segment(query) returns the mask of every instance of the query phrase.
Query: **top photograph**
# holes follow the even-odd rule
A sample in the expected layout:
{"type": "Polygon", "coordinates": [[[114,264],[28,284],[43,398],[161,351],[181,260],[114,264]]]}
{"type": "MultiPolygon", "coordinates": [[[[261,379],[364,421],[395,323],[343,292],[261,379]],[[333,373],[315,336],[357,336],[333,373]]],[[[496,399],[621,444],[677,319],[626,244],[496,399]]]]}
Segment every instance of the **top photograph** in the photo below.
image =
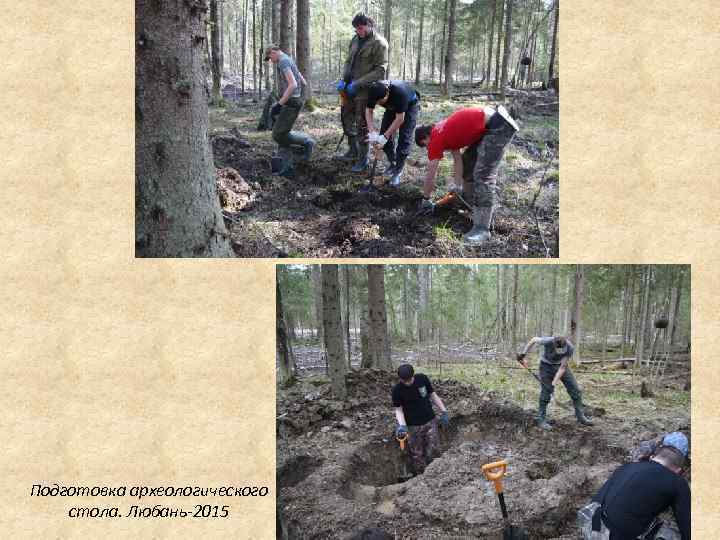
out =
{"type": "Polygon", "coordinates": [[[555,258],[559,256],[559,0],[385,0],[380,2],[312,0],[187,0],[180,2],[135,1],[135,257],[346,258],[555,258]]]}

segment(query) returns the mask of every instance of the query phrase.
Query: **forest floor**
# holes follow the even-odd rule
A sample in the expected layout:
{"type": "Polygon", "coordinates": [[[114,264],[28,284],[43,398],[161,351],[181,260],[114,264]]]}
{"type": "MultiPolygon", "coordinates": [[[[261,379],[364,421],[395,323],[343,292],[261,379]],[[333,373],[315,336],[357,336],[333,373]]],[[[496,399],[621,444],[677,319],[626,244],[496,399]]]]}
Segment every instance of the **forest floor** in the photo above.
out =
{"type": "MultiPolygon", "coordinates": [[[[252,203],[237,211],[228,207],[224,213],[236,253],[244,257],[558,257],[559,204],[558,141],[559,135],[557,97],[550,91],[521,92],[507,100],[507,105],[514,107],[521,129],[506,152],[500,172],[500,203],[494,219],[493,239],[483,247],[471,248],[462,244],[462,235],[472,227],[469,213],[465,208],[444,209],[429,217],[415,217],[427,161],[426,152],[413,144],[401,186],[397,188],[381,186],[367,194],[358,190],[368,183],[368,173],[352,174],[349,165],[336,159],[335,150],[342,133],[339,118],[339,102],[336,94],[316,96],[320,105],[312,112],[303,110],[294,128],[312,136],[318,143],[309,164],[296,164],[297,176],[291,180],[271,174],[270,163],[275,147],[270,131],[256,131],[263,105],[246,99],[210,110],[210,132],[216,168],[234,168],[250,186],[252,203]]],[[[422,107],[419,124],[438,121],[461,107],[496,105],[498,95],[469,89],[450,100],[440,98],[437,86],[421,87],[422,107]]],[[[438,194],[445,193],[447,180],[452,178],[452,158],[445,156],[438,174],[438,194]]],[[[348,147],[343,141],[340,154],[348,147]]]]}
{"type": "MultiPolygon", "coordinates": [[[[638,380],[617,364],[593,364],[574,370],[595,425],[586,428],[576,424],[565,388],[558,388],[548,411],[555,428],[547,433],[533,425],[539,389],[534,378],[508,359],[488,359],[471,363],[434,365],[431,350],[420,356],[416,369],[429,375],[451,414],[450,428],[441,430],[442,452],[420,476],[401,482],[402,455],[393,435],[395,424],[390,402],[390,390],[396,380],[393,374],[376,370],[356,370],[348,375],[348,398],[344,402],[331,399],[328,380],[320,374],[305,376],[290,388],[277,388],[277,446],[278,538],[345,538],[367,527],[380,527],[399,539],[502,538],[503,525],[495,491],[480,473],[481,465],[504,458],[510,463],[504,483],[506,500],[512,523],[523,528],[535,539],[576,539],[575,512],[588,501],[616,467],[627,461],[638,443],[668,431],[681,430],[690,435],[689,373],[685,367],[668,368],[664,378],[654,385],[655,397],[640,398],[638,380]]],[[[452,357],[452,348],[443,356],[452,357]]]]}

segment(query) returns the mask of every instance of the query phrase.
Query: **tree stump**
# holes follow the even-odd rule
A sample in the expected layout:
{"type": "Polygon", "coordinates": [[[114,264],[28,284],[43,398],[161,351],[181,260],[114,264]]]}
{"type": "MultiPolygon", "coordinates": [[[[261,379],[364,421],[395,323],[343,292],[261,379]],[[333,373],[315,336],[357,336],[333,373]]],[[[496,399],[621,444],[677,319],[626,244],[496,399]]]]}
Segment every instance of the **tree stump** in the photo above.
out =
{"type": "Polygon", "coordinates": [[[647,398],[654,397],[654,394],[651,389],[647,381],[642,381],[640,394],[642,398],[647,398]]]}

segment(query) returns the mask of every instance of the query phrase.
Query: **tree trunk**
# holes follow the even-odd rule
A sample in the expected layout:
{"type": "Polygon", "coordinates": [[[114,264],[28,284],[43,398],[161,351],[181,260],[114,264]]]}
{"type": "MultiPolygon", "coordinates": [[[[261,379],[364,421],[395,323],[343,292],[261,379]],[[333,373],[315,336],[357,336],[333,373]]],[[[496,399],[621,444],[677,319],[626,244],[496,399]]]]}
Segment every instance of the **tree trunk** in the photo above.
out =
{"type": "Polygon", "coordinates": [[[549,329],[549,335],[554,335],[555,329],[555,318],[557,302],[557,286],[558,270],[559,266],[554,264],[553,269],[553,275],[552,294],[550,304],[551,308],[551,317],[549,329]]]}
{"type": "Polygon", "coordinates": [[[297,67],[307,82],[307,86],[304,90],[304,97],[308,99],[312,98],[312,88],[311,84],[312,76],[311,62],[310,25],[310,5],[309,0],[297,0],[297,40],[296,44],[297,52],[297,67]]]}
{"type": "Polygon", "coordinates": [[[280,31],[279,46],[285,53],[290,54],[290,18],[291,0],[281,0],[280,5],[280,31]]]}
{"type": "Polygon", "coordinates": [[[575,360],[578,365],[582,362],[580,353],[582,334],[581,324],[582,312],[582,307],[584,296],[584,269],[583,265],[577,265],[575,275],[573,300],[572,311],[572,316],[570,325],[571,333],[571,340],[575,347],[575,360]]]}
{"type": "Polygon", "coordinates": [[[493,53],[494,36],[496,16],[497,6],[497,0],[491,0],[493,5],[492,16],[490,26],[490,33],[488,46],[487,63],[486,68],[485,79],[489,85],[491,76],[491,72],[493,53]]]}
{"type": "Polygon", "coordinates": [[[498,18],[498,31],[496,47],[495,67],[495,71],[494,88],[497,89],[500,82],[500,56],[503,32],[502,31],[504,16],[505,0],[500,0],[500,10],[498,18]]]}
{"type": "Polygon", "coordinates": [[[425,4],[426,0],[420,0],[421,4],[420,19],[420,24],[418,36],[417,47],[416,72],[415,75],[415,84],[416,86],[420,84],[421,68],[421,61],[423,45],[424,16],[425,10],[425,4]]]}
{"type": "Polygon", "coordinates": [[[442,36],[442,40],[440,46],[439,71],[439,80],[441,88],[441,91],[445,91],[443,86],[444,80],[443,75],[447,76],[445,71],[446,53],[446,31],[448,19],[447,17],[448,1],[449,0],[445,0],[443,11],[442,19],[443,29],[442,36]]]}
{"type": "Polygon", "coordinates": [[[341,317],[338,272],[338,265],[322,264],[322,295],[325,348],[327,352],[328,373],[331,381],[331,389],[334,396],[338,399],[344,399],[346,395],[345,377],[347,370],[342,338],[341,317]]]}
{"type": "Polygon", "coordinates": [[[428,296],[429,282],[428,277],[429,267],[426,265],[419,265],[417,270],[418,284],[417,282],[418,290],[419,305],[418,314],[418,342],[423,343],[429,339],[427,322],[428,314],[428,296]]]}
{"type": "Polygon", "coordinates": [[[677,321],[679,312],[682,289],[685,271],[684,268],[680,268],[678,274],[676,289],[676,294],[673,305],[673,315],[670,322],[669,342],[671,352],[676,340],[677,321]]]}
{"type": "Polygon", "coordinates": [[[295,376],[293,353],[289,338],[283,310],[279,280],[276,280],[276,354],[279,367],[279,378],[281,383],[288,384],[292,382],[295,376]]]}
{"type": "Polygon", "coordinates": [[[167,2],[159,6],[150,0],[137,0],[135,32],[136,106],[135,257],[229,257],[233,255],[221,212],[216,186],[215,171],[207,138],[208,120],[206,85],[203,70],[203,47],[206,40],[204,11],[193,5],[170,6],[167,2]]]}
{"type": "Polygon", "coordinates": [[[559,0],[555,0],[554,7],[554,14],[553,33],[551,49],[549,62],[548,73],[548,79],[547,83],[549,88],[549,86],[554,76],[554,66],[556,53],[557,35],[558,30],[559,10],[559,0]]]}
{"type": "Polygon", "coordinates": [[[221,77],[220,54],[220,22],[218,12],[218,4],[217,0],[210,0],[210,15],[211,37],[211,52],[212,90],[212,99],[214,104],[219,104],[221,99],[221,77]]]}
{"type": "Polygon", "coordinates": [[[512,319],[512,345],[511,352],[513,353],[517,352],[517,314],[518,292],[519,267],[517,264],[513,266],[513,289],[512,296],[513,300],[512,319]]]}
{"type": "Polygon", "coordinates": [[[501,348],[502,338],[502,324],[501,320],[503,312],[503,308],[501,302],[501,292],[502,288],[501,283],[501,269],[500,265],[496,265],[496,322],[497,330],[496,334],[497,344],[497,348],[498,352],[501,348]]]}
{"type": "Polygon", "coordinates": [[[241,61],[241,92],[244,97],[245,91],[246,62],[247,34],[247,24],[248,10],[249,0],[245,0],[244,7],[243,25],[242,34],[241,61]]]}
{"type": "Polygon", "coordinates": [[[636,354],[636,364],[641,365],[644,358],[645,340],[647,326],[649,315],[649,297],[651,282],[651,274],[652,270],[650,266],[646,265],[645,273],[643,298],[642,309],[638,334],[639,338],[636,354]]]}
{"type": "MultiPolygon", "coordinates": [[[[391,59],[392,50],[391,35],[392,15],[392,11],[393,5],[392,0],[385,0],[385,17],[384,32],[384,36],[388,44],[388,58],[391,59]]],[[[393,63],[390,61],[387,68],[386,73],[386,79],[390,80],[390,65],[393,63]]]]}
{"type": "Polygon", "coordinates": [[[505,88],[507,84],[508,76],[508,68],[510,60],[510,52],[512,28],[512,16],[513,0],[507,0],[507,9],[505,33],[505,41],[503,59],[502,68],[501,89],[500,87],[501,99],[505,99],[505,88]]]}
{"type": "Polygon", "coordinates": [[[445,57],[445,75],[444,84],[442,88],[442,92],[444,96],[451,96],[453,89],[453,81],[455,66],[455,32],[456,28],[455,20],[456,6],[457,0],[449,0],[448,29],[447,47],[445,57]]]}
{"type": "Polygon", "coordinates": [[[313,284],[314,296],[314,304],[316,324],[316,335],[321,347],[324,342],[324,338],[323,334],[324,330],[322,299],[323,301],[322,290],[322,274],[320,265],[310,265],[311,279],[313,284]]]}
{"type": "Polygon", "coordinates": [[[352,347],[350,331],[350,315],[351,311],[350,306],[350,273],[348,264],[343,266],[345,285],[345,331],[347,355],[348,370],[352,370],[352,347]]]}
{"type": "Polygon", "coordinates": [[[381,369],[391,369],[389,350],[389,341],[387,329],[387,316],[385,299],[384,276],[384,265],[367,265],[368,281],[368,303],[369,325],[369,346],[371,361],[371,367],[377,367],[381,369]]]}

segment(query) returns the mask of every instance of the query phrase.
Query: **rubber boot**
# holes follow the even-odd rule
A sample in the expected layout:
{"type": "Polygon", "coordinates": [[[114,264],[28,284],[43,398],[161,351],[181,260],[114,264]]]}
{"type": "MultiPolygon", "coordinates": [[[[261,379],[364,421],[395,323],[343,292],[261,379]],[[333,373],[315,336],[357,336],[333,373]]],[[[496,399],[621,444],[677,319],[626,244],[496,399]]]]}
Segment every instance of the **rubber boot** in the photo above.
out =
{"type": "Polygon", "coordinates": [[[351,168],[351,172],[356,173],[360,173],[366,171],[369,165],[369,158],[366,152],[355,165],[351,168]]]}
{"type": "Polygon", "coordinates": [[[478,246],[489,240],[492,237],[489,229],[493,213],[493,207],[475,207],[473,210],[473,227],[469,232],[464,235],[464,242],[469,245],[474,246],[478,246]]]}
{"type": "Polygon", "coordinates": [[[385,153],[388,161],[388,167],[387,165],[382,173],[383,177],[391,178],[395,174],[396,162],[396,157],[394,152],[390,152],[385,149],[385,153]]]}
{"type": "Polygon", "coordinates": [[[392,187],[399,187],[407,155],[400,155],[397,159],[396,166],[391,177],[389,182],[392,187]]]}
{"type": "Polygon", "coordinates": [[[281,176],[288,178],[295,178],[295,172],[293,162],[292,150],[288,147],[282,147],[278,149],[277,155],[281,160],[282,164],[278,173],[281,176]]]}
{"type": "Polygon", "coordinates": [[[339,157],[342,161],[353,162],[357,160],[359,155],[357,137],[355,136],[348,136],[348,148],[347,152],[343,155],[339,157]]]}
{"type": "Polygon", "coordinates": [[[308,136],[307,135],[303,144],[303,148],[304,148],[302,156],[301,161],[308,162],[312,154],[312,152],[316,144],[315,140],[308,136]]]}
{"type": "Polygon", "coordinates": [[[578,401],[574,401],[574,405],[576,418],[578,422],[582,425],[587,426],[591,426],[595,424],[589,419],[585,415],[583,406],[581,400],[576,400],[578,401]]]}
{"type": "Polygon", "coordinates": [[[547,403],[540,403],[539,405],[538,414],[536,418],[536,422],[538,427],[544,430],[548,430],[548,431],[553,429],[551,425],[547,422],[546,418],[547,408],[547,403]]]}

